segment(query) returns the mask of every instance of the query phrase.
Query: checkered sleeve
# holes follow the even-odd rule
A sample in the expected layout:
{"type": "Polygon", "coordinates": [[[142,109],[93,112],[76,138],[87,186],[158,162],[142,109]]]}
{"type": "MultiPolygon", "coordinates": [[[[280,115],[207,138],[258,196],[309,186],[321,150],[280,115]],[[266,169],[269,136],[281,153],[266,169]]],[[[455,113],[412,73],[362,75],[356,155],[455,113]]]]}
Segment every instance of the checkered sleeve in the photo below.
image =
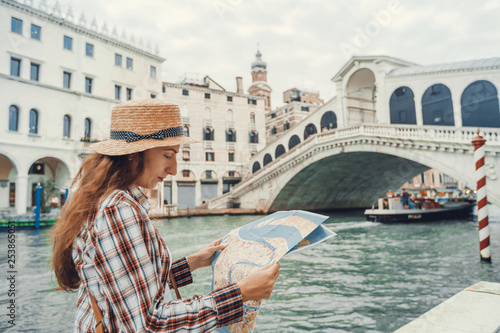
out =
{"type": "MultiPolygon", "coordinates": [[[[205,296],[195,296],[190,299],[165,303],[160,292],[160,282],[152,260],[150,256],[141,226],[145,223],[146,216],[142,216],[139,208],[127,202],[105,207],[102,216],[98,217],[98,225],[94,239],[95,245],[95,256],[94,261],[101,290],[111,306],[107,311],[111,311],[116,318],[117,325],[116,330],[123,332],[203,332],[210,331],[218,326],[222,326],[242,320],[243,310],[241,291],[237,285],[232,285],[205,296]]],[[[180,283],[188,282],[184,277],[187,264],[181,261],[175,264],[180,283]]],[[[104,312],[104,316],[109,318],[109,314],[104,312]]]]}
{"type": "MultiPolygon", "coordinates": [[[[193,283],[190,267],[186,258],[183,258],[178,260],[173,263],[171,269],[178,287],[180,288],[180,287],[193,283]]],[[[170,289],[173,289],[173,285],[172,287],[170,280],[169,283],[170,289]]]]}

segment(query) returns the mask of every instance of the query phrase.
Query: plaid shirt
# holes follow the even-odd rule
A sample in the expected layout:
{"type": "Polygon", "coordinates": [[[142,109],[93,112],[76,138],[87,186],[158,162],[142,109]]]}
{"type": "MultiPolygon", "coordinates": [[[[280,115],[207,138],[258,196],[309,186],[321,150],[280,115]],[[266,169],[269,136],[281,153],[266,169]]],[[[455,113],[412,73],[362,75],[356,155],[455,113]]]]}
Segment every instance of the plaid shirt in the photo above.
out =
{"type": "MultiPolygon", "coordinates": [[[[243,306],[240,288],[235,284],[216,290],[205,296],[198,296],[182,301],[164,301],[164,293],[167,288],[170,259],[165,243],[148,217],[149,203],[146,196],[135,186],[127,191],[117,190],[104,200],[98,211],[88,218],[88,222],[74,242],[72,256],[81,280],[78,296],[74,332],[94,332],[95,320],[87,290],[93,294],[103,314],[105,326],[112,332],[205,332],[243,320],[243,306]]],[[[178,287],[186,285],[193,281],[187,259],[183,258],[173,263],[171,268],[178,287]]]]}

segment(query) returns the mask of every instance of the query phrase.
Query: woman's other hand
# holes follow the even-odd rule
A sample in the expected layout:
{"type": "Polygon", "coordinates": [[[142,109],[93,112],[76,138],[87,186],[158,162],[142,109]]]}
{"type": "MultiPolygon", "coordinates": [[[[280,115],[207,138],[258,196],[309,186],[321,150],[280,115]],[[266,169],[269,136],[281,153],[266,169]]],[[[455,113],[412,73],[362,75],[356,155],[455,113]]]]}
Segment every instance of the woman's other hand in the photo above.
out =
{"type": "Polygon", "coordinates": [[[251,300],[255,300],[266,299],[270,298],[273,288],[274,284],[277,279],[279,275],[279,270],[280,266],[279,263],[275,263],[258,270],[251,273],[237,283],[240,288],[243,298],[243,302],[251,300]]]}
{"type": "Polygon", "coordinates": [[[192,272],[199,268],[210,266],[213,257],[216,251],[221,251],[226,247],[220,244],[222,239],[222,238],[211,243],[207,246],[194,254],[187,256],[187,258],[191,271],[192,272]]]}

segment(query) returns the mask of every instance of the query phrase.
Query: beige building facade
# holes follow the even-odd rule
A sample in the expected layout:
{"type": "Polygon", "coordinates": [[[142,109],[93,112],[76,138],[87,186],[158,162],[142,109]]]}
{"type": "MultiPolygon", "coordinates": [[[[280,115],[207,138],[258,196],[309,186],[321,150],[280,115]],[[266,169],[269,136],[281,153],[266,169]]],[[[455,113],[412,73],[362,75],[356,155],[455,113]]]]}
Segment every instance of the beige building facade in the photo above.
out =
{"type": "MultiPolygon", "coordinates": [[[[179,83],[163,82],[161,98],[179,105],[184,123],[184,130],[187,135],[200,141],[200,143],[182,146],[178,155],[178,173],[176,177],[171,177],[164,182],[163,195],[163,204],[176,205],[178,209],[201,207],[208,200],[219,196],[228,191],[246,175],[251,172],[248,162],[253,155],[266,146],[265,129],[265,123],[266,97],[227,91],[207,75],[201,79],[185,78],[179,83]]],[[[241,90],[241,80],[237,79],[237,91],[241,90]]]]}

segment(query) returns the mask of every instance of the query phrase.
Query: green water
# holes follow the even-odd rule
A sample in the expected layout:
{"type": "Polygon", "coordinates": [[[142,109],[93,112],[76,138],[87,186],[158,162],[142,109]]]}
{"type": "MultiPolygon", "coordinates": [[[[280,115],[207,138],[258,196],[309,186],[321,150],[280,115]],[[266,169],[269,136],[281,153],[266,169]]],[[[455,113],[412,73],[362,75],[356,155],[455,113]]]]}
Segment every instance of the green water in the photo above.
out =
{"type": "MultiPolygon", "coordinates": [[[[401,225],[388,225],[366,222],[361,212],[334,213],[325,224],[339,235],[320,245],[284,257],[281,262],[280,276],[271,299],[264,301],[257,322],[255,332],[392,332],[463,289],[479,281],[500,282],[500,217],[490,217],[493,264],[486,264],[479,261],[477,224],[475,220],[439,222],[427,224],[401,225]]],[[[7,233],[0,234],[0,331],[19,332],[71,332],[75,313],[76,294],[52,291],[54,278],[49,269],[50,248],[46,239],[46,231],[16,231],[16,327],[7,324],[7,233]]],[[[259,216],[224,216],[220,217],[195,217],[158,221],[157,226],[176,259],[196,251],[213,240],[223,236],[232,229],[259,218],[259,216]]],[[[210,267],[194,272],[195,284],[181,289],[183,298],[210,291],[211,274],[210,267]]]]}

